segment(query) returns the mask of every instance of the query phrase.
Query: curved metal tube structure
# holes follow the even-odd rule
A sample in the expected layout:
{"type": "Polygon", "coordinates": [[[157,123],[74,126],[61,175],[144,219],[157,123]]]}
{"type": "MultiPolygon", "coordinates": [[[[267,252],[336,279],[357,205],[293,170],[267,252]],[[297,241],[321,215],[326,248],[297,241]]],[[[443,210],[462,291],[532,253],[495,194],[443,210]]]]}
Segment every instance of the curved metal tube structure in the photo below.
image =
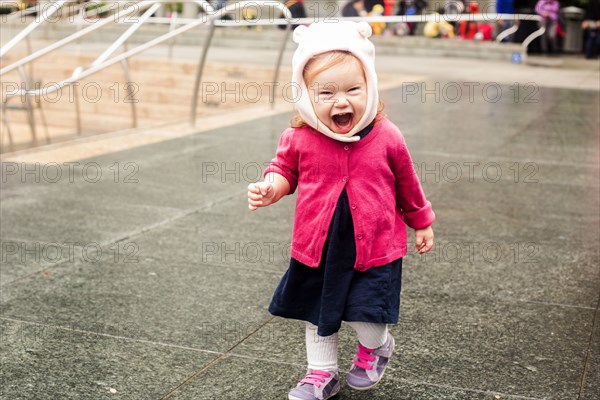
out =
{"type": "MultiPolygon", "coordinates": [[[[103,19],[73,34],[31,54],[12,64],[0,69],[0,76],[17,69],[24,82],[28,81],[23,66],[59,48],[76,41],[94,31],[134,13],[144,11],[135,23],[113,43],[89,66],[76,68],[70,77],[48,88],[34,90],[28,89],[29,83],[23,89],[10,93],[2,104],[2,115],[6,117],[6,103],[11,97],[28,96],[28,117],[34,141],[37,139],[32,105],[29,96],[44,96],[63,88],[119,62],[123,65],[127,81],[132,82],[127,59],[167,40],[172,47],[174,37],[198,26],[209,23],[210,27],[198,64],[192,96],[190,115],[190,123],[193,127],[196,122],[196,112],[200,87],[205,64],[216,26],[245,25],[272,25],[283,24],[287,25],[276,63],[273,81],[277,82],[286,46],[291,30],[291,24],[304,24],[316,22],[314,18],[293,19],[289,10],[282,3],[266,0],[243,1],[229,5],[217,11],[205,0],[194,1],[205,11],[207,18],[197,19],[179,18],[175,21],[163,18],[151,18],[152,14],[158,10],[164,2],[151,0],[137,3],[138,7],[117,10],[112,18],[103,19]],[[273,19],[266,21],[224,21],[220,20],[224,15],[233,13],[247,5],[276,8],[281,11],[283,18],[273,19]],[[128,39],[143,23],[171,23],[169,32],[131,49],[126,49],[128,39]],[[126,51],[110,58],[119,46],[123,46],[126,51]]],[[[449,20],[459,21],[530,20],[542,20],[538,15],[508,14],[464,14],[450,16],[449,20]]],[[[416,22],[439,21],[440,15],[421,15],[417,16],[393,16],[344,18],[348,20],[375,22],[416,22]]],[[[0,55],[4,54],[17,43],[28,36],[39,24],[31,23],[0,50],[0,55]]],[[[528,45],[537,37],[544,33],[544,28],[540,28],[527,37],[522,45],[525,53],[528,45]]],[[[53,10],[46,10],[44,15],[49,18],[68,1],[62,0],[55,3],[57,7],[53,10]]],[[[514,26],[500,34],[496,40],[500,41],[515,31],[518,27],[514,26]]],[[[131,107],[133,128],[137,126],[137,114],[134,100],[131,107]]],[[[79,108],[76,100],[78,133],[82,132],[79,108]]],[[[270,98],[273,107],[275,99],[275,85],[272,85],[270,98]]],[[[128,95],[133,97],[132,87],[128,87],[128,95]]],[[[336,22],[338,18],[326,18],[331,22],[336,22]]],[[[9,138],[12,144],[12,136],[8,128],[9,138]]],[[[9,121],[4,117],[5,124],[9,121]]]]}
{"type": "Polygon", "coordinates": [[[61,0],[51,4],[54,8],[44,10],[41,17],[33,20],[26,28],[21,31],[0,49],[0,57],[2,57],[19,42],[24,38],[29,35],[32,31],[36,29],[50,17],[60,10],[62,7],[69,0],[61,0]]]}
{"type": "MultiPolygon", "coordinates": [[[[225,7],[220,9],[214,14],[209,16],[211,24],[210,30],[206,40],[198,66],[194,87],[193,95],[190,114],[190,125],[195,127],[196,117],[196,111],[198,102],[199,90],[206,59],[211,43],[216,25],[215,22],[218,18],[222,18],[224,15],[232,13],[247,5],[258,5],[271,7],[279,9],[283,13],[285,23],[288,25],[280,51],[276,67],[275,76],[277,79],[283,54],[291,28],[291,21],[292,15],[288,8],[281,3],[270,1],[265,1],[260,0],[256,1],[242,1],[238,3],[230,4],[225,7]]],[[[274,100],[274,92],[275,88],[273,84],[272,89],[272,95],[270,98],[274,100]]]]}

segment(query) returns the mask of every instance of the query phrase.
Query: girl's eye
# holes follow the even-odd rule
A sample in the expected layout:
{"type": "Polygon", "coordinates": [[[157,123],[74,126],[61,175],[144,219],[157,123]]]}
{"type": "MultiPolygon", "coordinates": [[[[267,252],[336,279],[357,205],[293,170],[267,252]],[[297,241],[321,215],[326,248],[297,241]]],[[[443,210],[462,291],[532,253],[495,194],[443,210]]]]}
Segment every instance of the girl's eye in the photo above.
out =
{"type": "Polygon", "coordinates": [[[332,94],[332,92],[330,91],[322,91],[321,90],[320,95],[327,96],[333,95],[332,94]]]}
{"type": "Polygon", "coordinates": [[[350,91],[356,91],[360,89],[359,87],[353,87],[348,90],[350,91]]]}

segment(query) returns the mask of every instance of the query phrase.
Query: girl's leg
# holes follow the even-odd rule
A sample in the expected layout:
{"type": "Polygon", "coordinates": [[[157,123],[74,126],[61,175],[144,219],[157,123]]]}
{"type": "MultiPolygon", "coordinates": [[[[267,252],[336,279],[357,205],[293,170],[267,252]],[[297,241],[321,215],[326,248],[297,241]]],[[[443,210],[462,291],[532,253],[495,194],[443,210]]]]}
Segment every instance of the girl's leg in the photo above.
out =
{"type": "Polygon", "coordinates": [[[347,322],[356,332],[360,343],[365,347],[375,349],[382,346],[386,341],[388,337],[388,329],[387,324],[383,324],[363,322],[347,322]]]}
{"type": "Polygon", "coordinates": [[[358,350],[353,361],[353,364],[346,378],[348,385],[352,388],[362,390],[368,389],[376,385],[382,377],[394,350],[394,338],[388,333],[387,324],[382,324],[359,322],[349,322],[350,326],[356,331],[359,339],[358,350]]]}
{"type": "Polygon", "coordinates": [[[540,38],[540,42],[541,50],[543,54],[547,54],[548,52],[548,37],[549,31],[548,33],[549,26],[547,25],[549,25],[546,20],[545,20],[541,22],[542,25],[545,29],[545,31],[540,38]]]}
{"type": "Polygon", "coordinates": [[[312,369],[328,371],[338,371],[338,344],[339,340],[337,332],[330,336],[325,337],[317,335],[317,326],[307,322],[306,325],[306,347],[308,364],[308,368],[312,369]]]}
{"type": "Polygon", "coordinates": [[[308,365],[308,370],[306,376],[289,392],[288,399],[295,400],[318,399],[328,399],[338,393],[341,387],[340,382],[337,361],[338,333],[325,337],[317,335],[317,327],[307,322],[306,327],[306,345],[308,365]]]}
{"type": "Polygon", "coordinates": [[[556,21],[550,21],[547,27],[548,39],[548,49],[549,53],[559,53],[556,30],[558,22],[556,21]]]}

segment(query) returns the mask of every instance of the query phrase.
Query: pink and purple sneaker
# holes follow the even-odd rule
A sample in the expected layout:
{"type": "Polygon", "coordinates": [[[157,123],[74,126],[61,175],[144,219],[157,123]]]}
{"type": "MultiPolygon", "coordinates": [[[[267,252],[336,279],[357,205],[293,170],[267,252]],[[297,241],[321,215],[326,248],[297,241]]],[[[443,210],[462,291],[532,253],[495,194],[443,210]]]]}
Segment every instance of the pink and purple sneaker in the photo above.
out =
{"type": "Polygon", "coordinates": [[[288,400],[323,400],[328,399],[336,395],[340,390],[340,380],[338,372],[323,371],[314,369],[309,371],[305,377],[300,381],[296,387],[289,392],[288,400]]]}
{"type": "Polygon", "coordinates": [[[355,356],[352,367],[347,376],[347,383],[351,388],[359,390],[366,390],[372,388],[379,382],[383,375],[394,349],[395,343],[394,339],[388,331],[388,337],[385,343],[381,347],[374,349],[367,348],[358,343],[358,350],[355,356]]]}

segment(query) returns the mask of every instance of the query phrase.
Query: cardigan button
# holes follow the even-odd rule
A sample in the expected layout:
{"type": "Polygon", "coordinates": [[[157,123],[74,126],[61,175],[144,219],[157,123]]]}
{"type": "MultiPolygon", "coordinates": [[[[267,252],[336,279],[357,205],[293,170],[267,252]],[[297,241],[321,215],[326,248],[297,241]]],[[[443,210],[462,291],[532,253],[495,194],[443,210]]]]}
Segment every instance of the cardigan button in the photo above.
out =
{"type": "Polygon", "coordinates": [[[363,236],[362,234],[358,234],[357,238],[359,239],[357,240],[362,240],[363,236]]]}
{"type": "Polygon", "coordinates": [[[346,176],[345,176],[341,179],[345,182],[349,181],[348,180],[348,177],[346,176]]]}
{"type": "Polygon", "coordinates": [[[347,145],[345,145],[344,148],[344,150],[349,150],[349,146],[347,145]]]}
{"type": "Polygon", "coordinates": [[[354,203],[351,207],[352,209],[356,209],[356,205],[354,203]]]}

